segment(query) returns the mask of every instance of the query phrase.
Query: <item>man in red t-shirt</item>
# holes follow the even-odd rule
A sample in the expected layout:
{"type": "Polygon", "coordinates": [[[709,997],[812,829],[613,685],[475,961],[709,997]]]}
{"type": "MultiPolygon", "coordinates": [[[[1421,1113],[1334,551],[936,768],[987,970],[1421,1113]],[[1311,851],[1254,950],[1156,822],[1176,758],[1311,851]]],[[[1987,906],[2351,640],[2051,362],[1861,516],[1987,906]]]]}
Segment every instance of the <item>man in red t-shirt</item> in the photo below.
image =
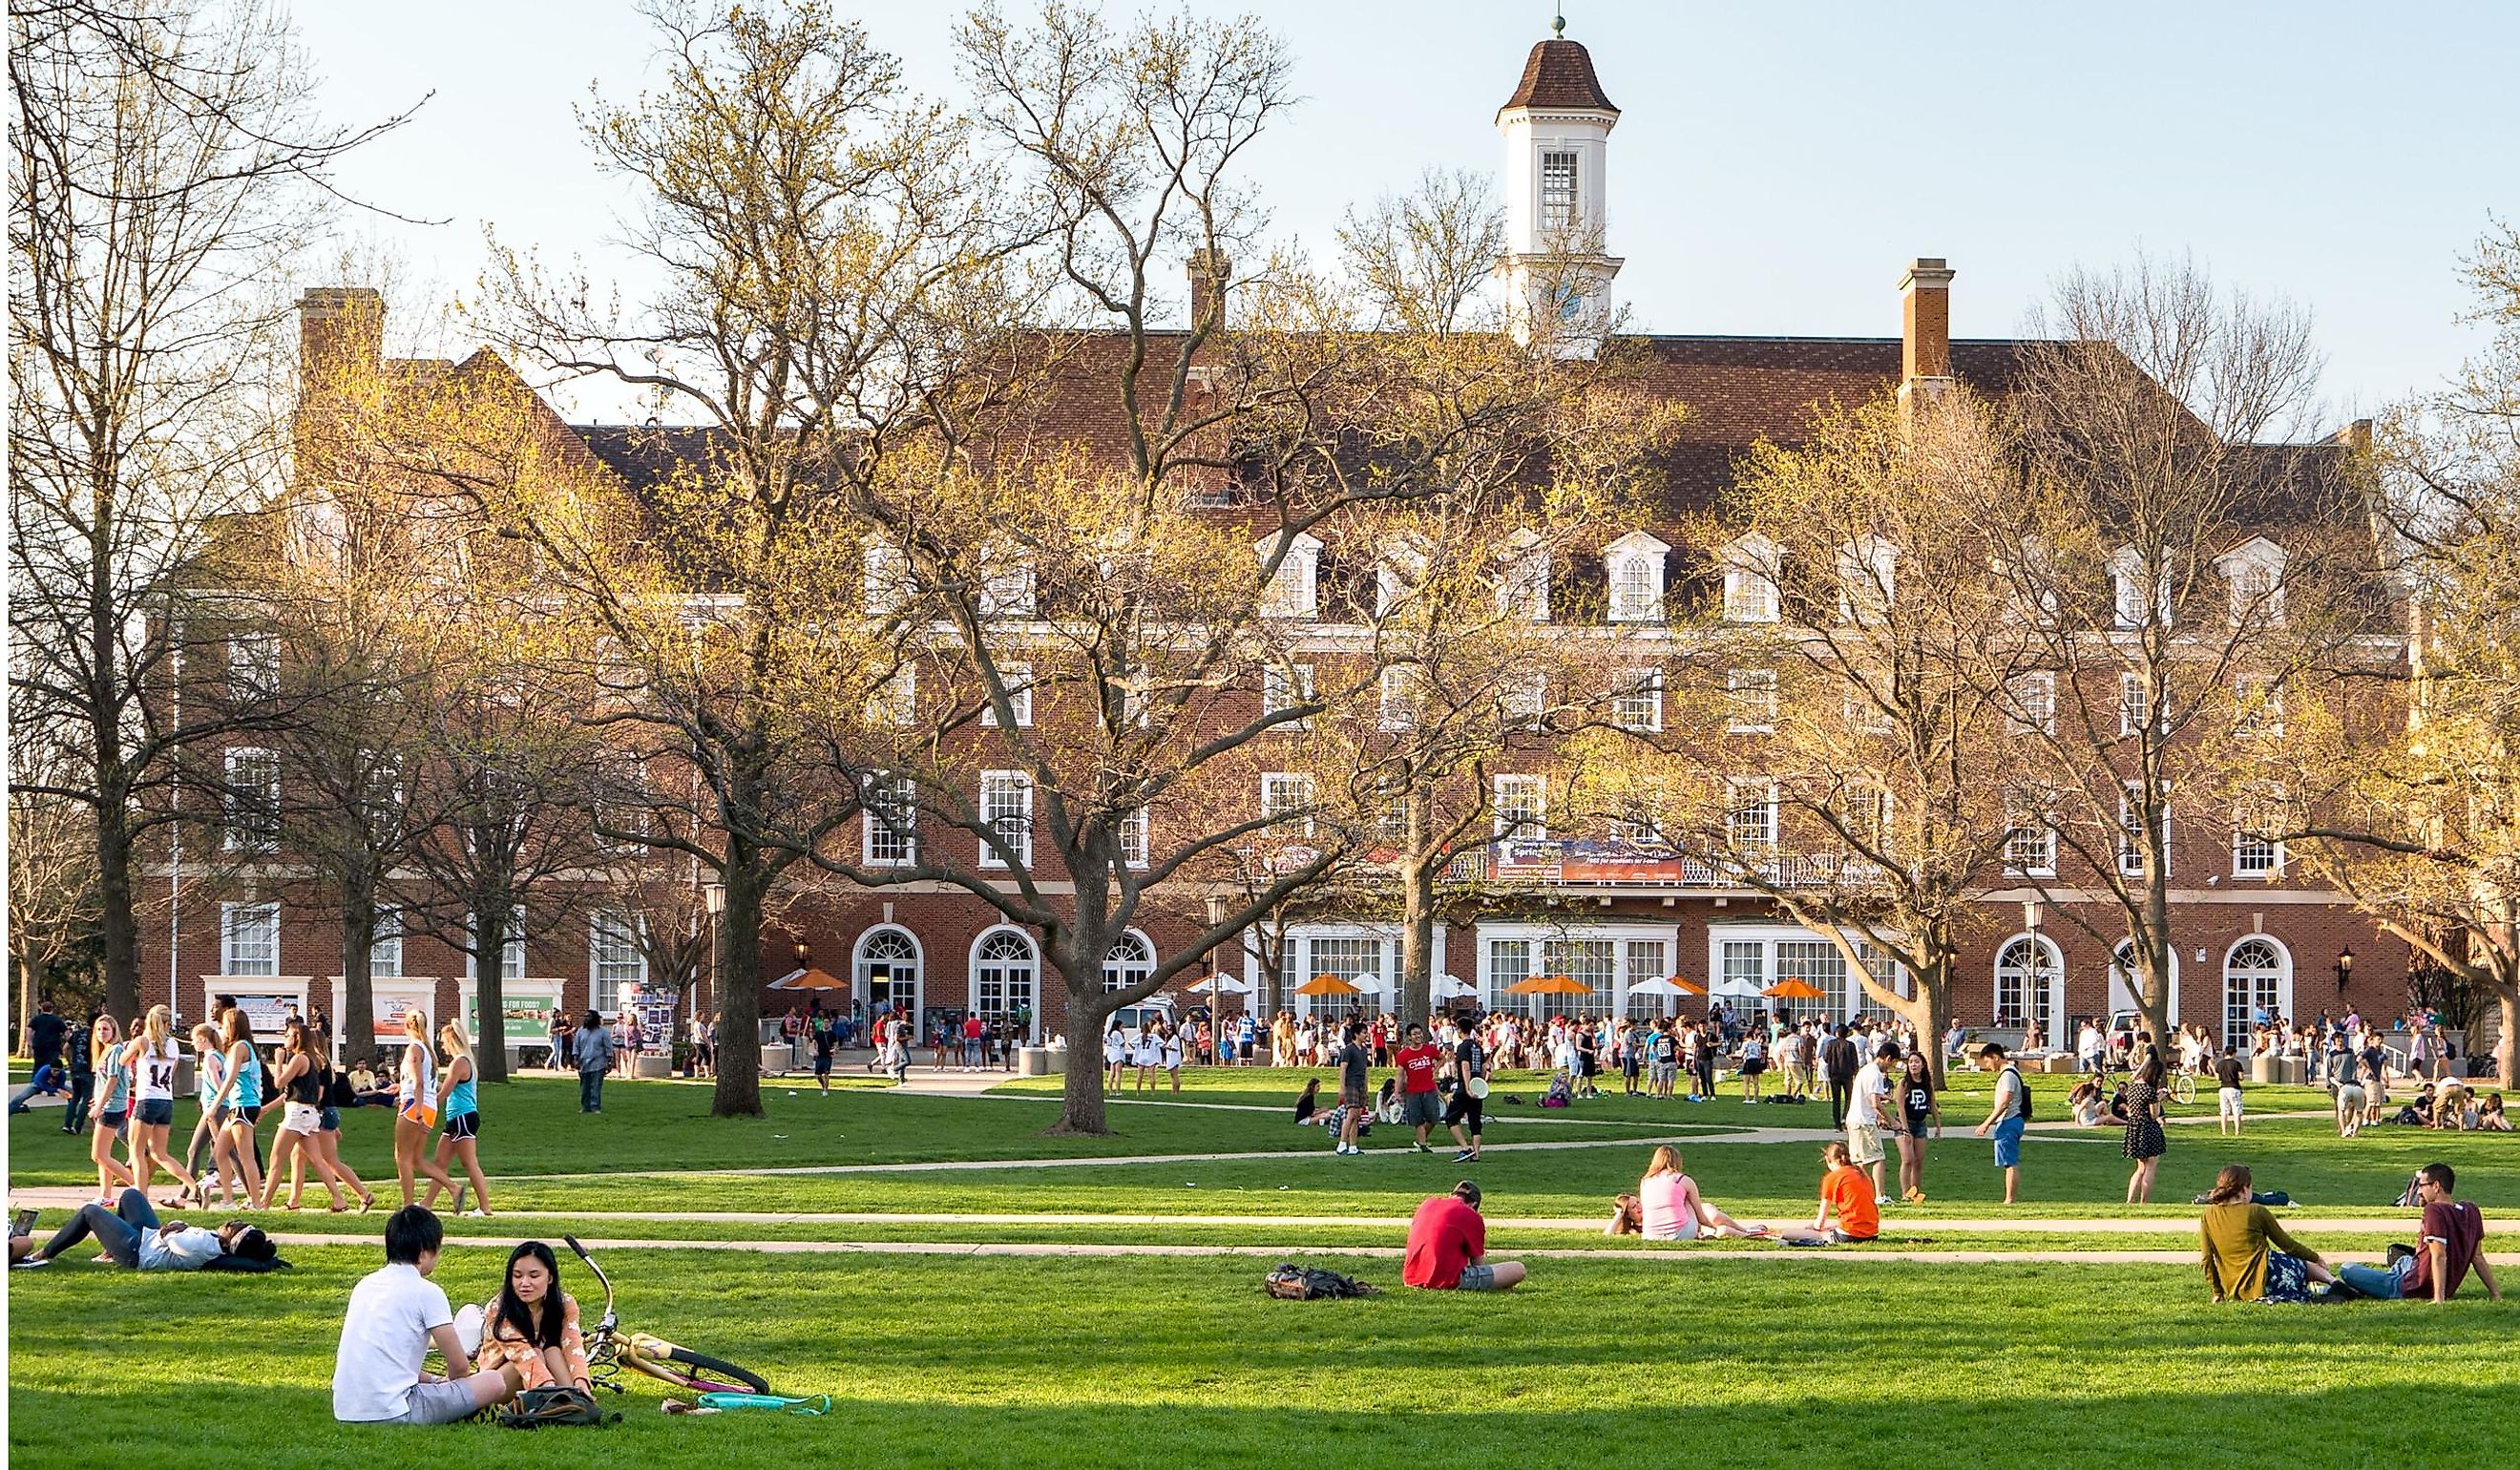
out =
{"type": "Polygon", "coordinates": [[[1478,1208],[1482,1194],[1476,1182],[1464,1180],[1446,1195],[1433,1196],[1420,1204],[1412,1221],[1405,1255],[1403,1278],[1406,1284],[1419,1288],[1481,1291],[1508,1291],[1524,1279],[1526,1272],[1522,1263],[1484,1263],[1485,1229],[1478,1208]]]}
{"type": "Polygon", "coordinates": [[[1417,1152],[1431,1153],[1428,1140],[1432,1128],[1441,1122],[1443,1108],[1438,1092],[1437,1075],[1441,1056],[1440,1049],[1431,1044],[1424,1024],[1413,1023],[1407,1030],[1407,1045],[1394,1053],[1393,1059],[1400,1072],[1404,1123],[1414,1127],[1417,1152]]]}

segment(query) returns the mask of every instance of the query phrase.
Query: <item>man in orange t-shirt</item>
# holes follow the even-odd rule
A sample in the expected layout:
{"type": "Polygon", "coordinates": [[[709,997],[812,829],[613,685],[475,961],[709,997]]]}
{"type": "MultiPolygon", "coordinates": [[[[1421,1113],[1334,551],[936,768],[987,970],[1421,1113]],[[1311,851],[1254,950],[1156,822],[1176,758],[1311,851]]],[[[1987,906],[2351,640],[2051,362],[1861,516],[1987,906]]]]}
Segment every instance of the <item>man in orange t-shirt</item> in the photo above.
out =
{"type": "Polygon", "coordinates": [[[1822,1157],[1826,1170],[1820,1188],[1821,1206],[1811,1226],[1789,1226],[1778,1231],[1776,1238],[1787,1245],[1820,1246],[1868,1242],[1877,1237],[1879,1225],[1878,1208],[1869,1176],[1854,1166],[1845,1143],[1832,1140],[1822,1145],[1822,1157]]]}

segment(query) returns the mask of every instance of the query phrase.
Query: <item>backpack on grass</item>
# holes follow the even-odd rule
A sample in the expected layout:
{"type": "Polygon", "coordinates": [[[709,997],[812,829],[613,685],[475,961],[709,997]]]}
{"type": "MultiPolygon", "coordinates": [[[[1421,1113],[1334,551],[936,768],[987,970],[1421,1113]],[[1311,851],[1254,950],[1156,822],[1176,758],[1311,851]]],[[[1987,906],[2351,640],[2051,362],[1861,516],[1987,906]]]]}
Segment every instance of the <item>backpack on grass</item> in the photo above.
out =
{"type": "Polygon", "coordinates": [[[1265,1287],[1270,1297],[1285,1300],[1311,1300],[1354,1298],[1379,1294],[1380,1288],[1335,1271],[1284,1263],[1274,1269],[1265,1278],[1265,1287]]]}

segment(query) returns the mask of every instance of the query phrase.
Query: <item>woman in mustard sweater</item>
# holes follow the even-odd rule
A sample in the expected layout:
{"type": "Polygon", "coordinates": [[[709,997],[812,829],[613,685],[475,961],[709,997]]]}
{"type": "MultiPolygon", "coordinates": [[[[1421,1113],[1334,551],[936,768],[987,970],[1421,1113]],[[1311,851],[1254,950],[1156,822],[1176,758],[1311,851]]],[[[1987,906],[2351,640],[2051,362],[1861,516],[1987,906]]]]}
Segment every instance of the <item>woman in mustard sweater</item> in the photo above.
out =
{"type": "Polygon", "coordinates": [[[2269,1302],[2306,1302],[2312,1300],[2311,1283],[2330,1283],[2335,1279],[2319,1255],[2295,1241],[2265,1206],[2252,1203],[2252,1173],[2246,1166],[2230,1165],[2222,1168],[2199,1222],[2202,1267],[2215,1300],[2261,1300],[2269,1302]]]}

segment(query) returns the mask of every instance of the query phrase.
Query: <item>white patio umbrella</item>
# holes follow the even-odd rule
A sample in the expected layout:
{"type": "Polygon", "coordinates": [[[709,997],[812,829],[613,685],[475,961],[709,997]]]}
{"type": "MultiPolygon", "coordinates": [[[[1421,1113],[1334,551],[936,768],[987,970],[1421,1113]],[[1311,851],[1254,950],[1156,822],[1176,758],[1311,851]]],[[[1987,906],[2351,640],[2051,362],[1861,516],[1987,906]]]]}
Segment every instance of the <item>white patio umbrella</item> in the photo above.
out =
{"type": "Polygon", "coordinates": [[[1367,973],[1360,973],[1351,977],[1349,982],[1365,994],[1382,994],[1387,988],[1379,977],[1367,973]]]}
{"type": "Polygon", "coordinates": [[[1220,973],[1206,978],[1188,987],[1189,991],[1201,994],[1214,993],[1240,995],[1251,993],[1252,987],[1247,983],[1220,973]]]}
{"type": "Polygon", "coordinates": [[[1629,995],[1679,996],[1688,993],[1672,980],[1667,978],[1654,978],[1633,983],[1629,987],[1629,995]]]}
{"type": "Polygon", "coordinates": [[[1436,976],[1430,986],[1431,995],[1437,999],[1472,998],[1477,994],[1476,987],[1453,975],[1447,973],[1436,976]]]}

